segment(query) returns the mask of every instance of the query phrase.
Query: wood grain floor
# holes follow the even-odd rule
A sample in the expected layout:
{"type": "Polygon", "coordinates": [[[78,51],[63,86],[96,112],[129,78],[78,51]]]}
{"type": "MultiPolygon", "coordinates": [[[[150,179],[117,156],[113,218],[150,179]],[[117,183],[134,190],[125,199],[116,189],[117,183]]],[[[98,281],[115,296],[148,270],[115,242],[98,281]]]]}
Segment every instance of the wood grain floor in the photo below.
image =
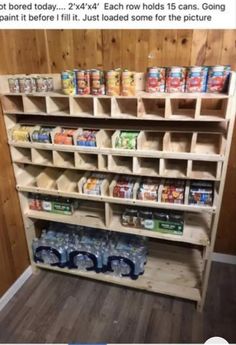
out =
{"type": "Polygon", "coordinates": [[[197,313],[194,303],[182,300],[125,288],[61,274],[43,271],[31,277],[13,299],[0,314],[0,343],[37,343],[52,342],[63,343],[76,342],[84,343],[88,342],[95,343],[141,343],[200,343],[213,336],[222,336],[229,342],[236,343],[236,266],[214,263],[212,269],[208,294],[204,313],[197,313]]]}

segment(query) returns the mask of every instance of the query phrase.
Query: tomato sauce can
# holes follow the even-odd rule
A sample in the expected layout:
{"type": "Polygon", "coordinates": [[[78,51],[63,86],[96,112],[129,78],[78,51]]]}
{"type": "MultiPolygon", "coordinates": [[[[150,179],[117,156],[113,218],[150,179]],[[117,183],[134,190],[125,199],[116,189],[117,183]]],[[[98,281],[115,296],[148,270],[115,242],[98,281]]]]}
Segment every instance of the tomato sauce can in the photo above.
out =
{"type": "Polygon", "coordinates": [[[77,94],[82,95],[86,95],[90,94],[90,70],[79,70],[75,72],[76,74],[76,80],[77,94]]]}
{"type": "Polygon", "coordinates": [[[94,95],[105,95],[105,85],[104,72],[96,69],[91,71],[91,94],[94,95]]]}
{"type": "Polygon", "coordinates": [[[224,66],[216,65],[218,66],[213,66],[209,67],[209,72],[207,86],[207,92],[217,93],[226,92],[228,87],[229,77],[230,71],[231,69],[229,65],[224,66]]]}
{"type": "Polygon", "coordinates": [[[119,96],[121,92],[121,72],[118,68],[117,70],[111,70],[107,71],[106,76],[106,94],[110,96],[119,96]]]}
{"type": "Polygon", "coordinates": [[[48,92],[52,92],[54,89],[54,82],[53,77],[48,77],[46,78],[47,84],[47,90],[48,92]]]}
{"type": "Polygon", "coordinates": [[[161,92],[165,92],[165,83],[166,69],[163,67],[149,67],[148,69],[147,67],[146,82],[146,92],[150,93],[161,92]]]}
{"type": "Polygon", "coordinates": [[[170,67],[167,69],[166,88],[166,92],[184,92],[185,90],[186,73],[186,69],[185,67],[181,67],[173,66],[175,67],[170,67]]]}
{"type": "Polygon", "coordinates": [[[189,68],[187,73],[186,88],[186,92],[205,92],[207,79],[207,75],[208,69],[207,67],[199,66],[194,66],[189,68]]]}
{"type": "Polygon", "coordinates": [[[127,71],[129,70],[125,70],[122,72],[121,83],[121,92],[122,96],[135,96],[136,92],[136,76],[135,72],[127,71]]]}

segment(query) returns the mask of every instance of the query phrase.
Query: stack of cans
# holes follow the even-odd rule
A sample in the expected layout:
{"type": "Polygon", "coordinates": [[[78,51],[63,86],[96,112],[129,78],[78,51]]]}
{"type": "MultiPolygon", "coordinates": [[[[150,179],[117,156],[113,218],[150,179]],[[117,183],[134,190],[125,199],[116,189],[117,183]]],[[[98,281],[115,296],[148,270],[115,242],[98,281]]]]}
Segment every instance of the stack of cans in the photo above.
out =
{"type": "Polygon", "coordinates": [[[8,79],[9,89],[10,93],[26,93],[45,92],[52,92],[54,89],[54,85],[53,78],[51,77],[36,76],[32,76],[28,75],[30,76],[18,77],[12,77],[8,79]]]}

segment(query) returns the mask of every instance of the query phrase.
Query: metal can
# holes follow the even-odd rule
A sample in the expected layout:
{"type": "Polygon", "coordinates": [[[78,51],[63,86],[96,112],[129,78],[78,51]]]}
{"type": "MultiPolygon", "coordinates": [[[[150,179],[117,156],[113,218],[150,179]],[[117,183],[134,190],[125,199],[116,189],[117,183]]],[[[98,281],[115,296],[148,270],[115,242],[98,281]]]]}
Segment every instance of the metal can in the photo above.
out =
{"type": "Polygon", "coordinates": [[[161,92],[165,92],[165,83],[166,69],[163,67],[149,67],[148,69],[147,67],[146,82],[146,92],[150,93],[161,92]]]}
{"type": "Polygon", "coordinates": [[[91,73],[91,94],[94,95],[105,95],[105,87],[104,72],[100,70],[92,70],[91,73]]]}
{"type": "Polygon", "coordinates": [[[80,70],[76,71],[76,78],[77,94],[81,95],[85,95],[90,94],[90,70],[80,70]]]}
{"type": "Polygon", "coordinates": [[[37,77],[36,78],[36,91],[39,92],[47,92],[47,78],[46,78],[39,76],[37,77]]]}
{"type": "Polygon", "coordinates": [[[136,92],[136,76],[135,72],[131,72],[131,71],[126,70],[122,72],[122,81],[121,86],[122,84],[122,90],[121,94],[124,96],[135,96],[136,92]]]}
{"type": "Polygon", "coordinates": [[[110,96],[119,96],[121,91],[121,74],[120,70],[111,70],[106,72],[106,94],[110,96]]]}
{"type": "Polygon", "coordinates": [[[207,74],[207,70],[205,67],[199,66],[193,66],[188,69],[186,84],[186,92],[205,92],[206,82],[207,74]]]}
{"type": "Polygon", "coordinates": [[[186,72],[186,68],[184,67],[179,67],[175,66],[173,67],[169,67],[167,70],[166,87],[166,91],[169,92],[184,92],[185,90],[186,72]]]}
{"type": "Polygon", "coordinates": [[[38,78],[34,77],[31,77],[31,84],[32,92],[36,92],[37,90],[36,79],[38,78]]]}
{"type": "Polygon", "coordinates": [[[19,79],[19,83],[20,93],[30,93],[31,91],[31,80],[32,79],[23,77],[19,79]]]}
{"type": "Polygon", "coordinates": [[[9,91],[12,93],[19,93],[20,91],[19,83],[19,79],[17,78],[9,78],[8,81],[9,87],[9,91]]]}
{"type": "Polygon", "coordinates": [[[61,78],[62,90],[64,94],[69,95],[75,95],[76,93],[76,87],[74,71],[65,71],[61,73],[61,78]]]}
{"type": "Polygon", "coordinates": [[[227,91],[229,76],[230,70],[230,65],[224,66],[217,65],[219,66],[215,66],[209,67],[208,81],[207,84],[207,92],[218,93],[224,92],[227,91]]]}
{"type": "Polygon", "coordinates": [[[53,77],[48,77],[46,78],[47,82],[47,90],[48,92],[52,92],[54,89],[54,82],[53,77]]]}

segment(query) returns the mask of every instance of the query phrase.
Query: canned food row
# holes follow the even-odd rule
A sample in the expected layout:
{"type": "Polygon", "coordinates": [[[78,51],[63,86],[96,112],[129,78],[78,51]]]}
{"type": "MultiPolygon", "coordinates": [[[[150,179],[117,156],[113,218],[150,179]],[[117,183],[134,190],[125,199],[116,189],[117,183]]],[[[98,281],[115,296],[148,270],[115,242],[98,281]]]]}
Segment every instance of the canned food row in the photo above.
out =
{"type": "Polygon", "coordinates": [[[204,66],[182,67],[178,66],[170,67],[151,67],[147,68],[146,79],[146,92],[150,93],[161,92],[203,92],[218,93],[227,92],[228,85],[229,81],[229,76],[231,68],[228,64],[227,66],[204,66]]]}
{"type": "Polygon", "coordinates": [[[121,95],[126,96],[134,96],[136,92],[135,73],[127,70],[116,69],[105,72],[101,70],[96,69],[88,70],[78,70],[68,70],[61,73],[62,91],[63,89],[64,94],[71,95],[87,95],[91,94],[97,96],[102,95],[117,96],[121,95]]]}
{"type": "Polygon", "coordinates": [[[52,92],[54,89],[54,82],[52,77],[36,76],[26,75],[28,76],[18,77],[12,77],[8,78],[9,92],[14,93],[25,93],[46,92],[52,92]]]}

